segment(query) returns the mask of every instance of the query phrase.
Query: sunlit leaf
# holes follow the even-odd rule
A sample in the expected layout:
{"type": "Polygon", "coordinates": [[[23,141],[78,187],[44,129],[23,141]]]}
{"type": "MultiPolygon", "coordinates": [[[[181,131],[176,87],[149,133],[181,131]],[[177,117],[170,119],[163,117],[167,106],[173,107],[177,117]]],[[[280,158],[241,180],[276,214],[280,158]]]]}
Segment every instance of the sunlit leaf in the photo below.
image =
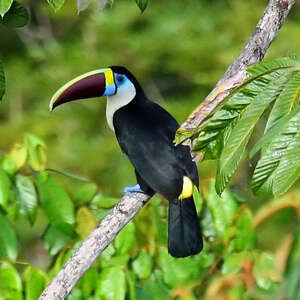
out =
{"type": "Polygon", "coordinates": [[[74,205],[70,197],[63,187],[55,180],[51,176],[45,172],[40,172],[37,176],[37,185],[40,198],[42,206],[44,209],[51,224],[55,225],[66,224],[74,224],[75,220],[74,205]]]}
{"type": "Polygon", "coordinates": [[[38,204],[37,191],[36,193],[35,187],[32,181],[29,177],[22,175],[18,174],[16,177],[16,184],[18,195],[19,200],[21,205],[21,210],[23,214],[27,217],[31,224],[34,224],[35,220],[36,220],[38,204]]]}
{"type": "Polygon", "coordinates": [[[10,8],[13,2],[13,0],[0,0],[0,17],[1,15],[2,19],[5,14],[10,8]]]}
{"type": "Polygon", "coordinates": [[[27,9],[19,3],[15,1],[14,0],[9,10],[0,21],[0,24],[2,24],[9,27],[21,27],[25,26],[28,22],[29,19],[29,15],[27,9]]]}
{"type": "Polygon", "coordinates": [[[16,232],[13,226],[9,220],[7,219],[5,215],[0,212],[0,229],[1,227],[0,234],[0,258],[5,258],[9,259],[14,260],[17,258],[18,254],[18,241],[16,232]]]}
{"type": "Polygon", "coordinates": [[[288,79],[290,78],[292,72],[288,73],[282,71],[277,71],[276,78],[270,82],[265,90],[254,98],[234,127],[223,150],[220,158],[217,172],[216,189],[219,194],[221,194],[233,175],[242,157],[256,123],[270,103],[279,95],[288,79]]]}
{"type": "Polygon", "coordinates": [[[93,198],[92,203],[92,205],[95,206],[102,208],[110,208],[117,204],[119,202],[119,198],[115,198],[101,195],[102,194],[98,194],[93,198]]]}
{"type": "Polygon", "coordinates": [[[145,279],[149,277],[151,273],[153,265],[153,260],[151,256],[147,251],[143,250],[142,250],[134,261],[133,260],[132,266],[134,271],[138,276],[141,279],[145,279]]]}
{"type": "Polygon", "coordinates": [[[91,212],[87,207],[81,207],[77,210],[76,215],[76,231],[83,239],[87,237],[90,233],[97,225],[98,223],[96,219],[91,212]]]}
{"type": "Polygon", "coordinates": [[[0,62],[0,101],[1,101],[5,92],[5,77],[3,65],[1,59],[0,62]]]}
{"type": "Polygon", "coordinates": [[[0,293],[1,299],[14,300],[21,300],[23,299],[22,294],[22,282],[20,277],[17,271],[13,265],[5,262],[1,264],[0,269],[0,293]]]}
{"type": "Polygon", "coordinates": [[[44,142],[39,138],[35,136],[30,134],[26,134],[24,137],[25,142],[28,150],[28,162],[31,167],[36,171],[40,171],[45,169],[46,161],[46,147],[44,142]]]}
{"type": "MultiPolygon", "coordinates": [[[[262,148],[262,155],[255,168],[251,185],[254,192],[260,194],[273,194],[273,188],[277,188],[277,183],[275,180],[280,161],[284,158],[283,163],[281,166],[281,173],[288,169],[285,168],[287,162],[286,158],[289,160],[290,156],[286,157],[287,149],[291,143],[291,147],[292,147],[295,136],[300,130],[300,108],[297,108],[290,114],[283,118],[258,141],[251,153],[252,154],[262,148]]],[[[282,182],[281,188],[285,186],[288,189],[293,182],[282,182]]],[[[298,157],[294,157],[294,161],[289,163],[293,166],[297,168],[298,157]]]]}
{"type": "Polygon", "coordinates": [[[95,294],[95,298],[100,298],[104,300],[123,300],[125,299],[126,291],[126,281],[125,274],[123,270],[117,267],[114,267],[110,268],[104,268],[100,275],[98,285],[95,294]]]}
{"type": "Polygon", "coordinates": [[[30,266],[25,269],[24,273],[25,289],[25,300],[34,300],[38,299],[44,289],[46,285],[47,279],[46,275],[40,270],[31,266],[30,266]]]}

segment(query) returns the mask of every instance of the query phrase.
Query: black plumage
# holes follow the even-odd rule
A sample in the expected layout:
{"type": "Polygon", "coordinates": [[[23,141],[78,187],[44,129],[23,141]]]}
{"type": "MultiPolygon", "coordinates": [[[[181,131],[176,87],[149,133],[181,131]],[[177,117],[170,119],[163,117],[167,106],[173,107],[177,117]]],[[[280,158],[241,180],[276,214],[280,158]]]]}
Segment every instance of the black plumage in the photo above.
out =
{"type": "Polygon", "coordinates": [[[164,196],[170,202],[169,209],[169,241],[168,245],[170,254],[176,257],[183,257],[196,254],[200,252],[203,246],[202,238],[198,219],[195,206],[192,197],[181,200],[177,200],[182,191],[183,183],[183,176],[189,177],[197,188],[199,184],[198,174],[196,165],[192,160],[189,147],[181,145],[175,146],[173,142],[176,131],[179,126],[176,120],[165,110],[157,104],[148,100],[139,84],[133,76],[126,69],[118,67],[112,67],[114,72],[124,74],[132,81],[136,89],[136,94],[133,100],[128,104],[122,107],[115,112],[113,118],[113,123],[116,136],[122,150],[128,157],[135,169],[137,180],[142,190],[151,195],[158,193],[164,196]]]}

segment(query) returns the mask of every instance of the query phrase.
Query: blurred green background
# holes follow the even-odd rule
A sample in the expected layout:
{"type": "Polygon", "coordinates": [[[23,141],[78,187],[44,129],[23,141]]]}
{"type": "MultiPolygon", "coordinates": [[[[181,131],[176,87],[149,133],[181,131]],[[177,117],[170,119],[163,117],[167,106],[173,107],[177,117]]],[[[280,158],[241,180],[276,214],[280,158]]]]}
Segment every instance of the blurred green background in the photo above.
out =
{"type": "MultiPolygon", "coordinates": [[[[50,113],[48,107],[52,95],[61,85],[78,75],[91,70],[112,65],[124,65],[133,72],[141,83],[150,99],[154,100],[167,109],[181,123],[198,104],[202,101],[238,54],[253,30],[265,7],[267,1],[255,0],[188,0],[184,1],[164,0],[152,0],[142,15],[133,0],[116,0],[112,8],[107,8],[99,13],[95,4],[77,16],[76,1],[67,1],[63,7],[56,12],[42,1],[27,0],[22,2],[29,8],[31,19],[29,24],[21,29],[13,30],[0,26],[0,52],[4,63],[7,85],[6,93],[0,106],[0,152],[7,152],[14,143],[21,140],[24,133],[29,132],[40,137],[47,145],[48,168],[71,172],[88,178],[97,183],[102,194],[115,197],[120,197],[125,186],[135,184],[133,168],[120,150],[113,133],[107,126],[105,116],[105,99],[99,99],[73,102],[50,113]]],[[[298,226],[297,215],[293,209],[285,209],[262,224],[257,240],[259,248],[272,251],[277,248],[281,240],[298,226]]],[[[266,59],[300,53],[300,4],[296,3],[287,22],[267,53],[266,59]]],[[[240,169],[232,185],[236,194],[245,198],[247,205],[255,211],[269,200],[255,197],[250,193],[248,177],[252,166],[246,161],[240,169]]],[[[45,267],[43,254],[33,259],[36,244],[35,233],[40,232],[40,228],[33,229],[25,226],[23,234],[24,251],[32,253],[24,256],[45,267]]],[[[200,185],[205,194],[209,188],[209,180],[215,175],[215,163],[205,161],[199,165],[199,169],[201,181],[200,185]]],[[[79,181],[56,175],[64,183],[71,194],[79,181]]],[[[25,225],[21,222],[19,228],[25,225]]]]}

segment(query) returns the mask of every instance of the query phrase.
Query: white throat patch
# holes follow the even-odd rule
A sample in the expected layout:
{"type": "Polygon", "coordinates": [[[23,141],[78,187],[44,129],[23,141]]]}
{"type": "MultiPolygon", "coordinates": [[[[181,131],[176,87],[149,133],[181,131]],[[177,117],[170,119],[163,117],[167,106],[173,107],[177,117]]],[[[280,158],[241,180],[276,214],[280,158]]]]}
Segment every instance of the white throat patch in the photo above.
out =
{"type": "Polygon", "coordinates": [[[106,112],[106,116],[108,125],[114,132],[113,119],[114,113],[119,109],[124,106],[130,103],[134,98],[136,94],[136,90],[134,86],[131,81],[128,80],[125,84],[118,87],[117,92],[115,95],[107,97],[106,112]]]}

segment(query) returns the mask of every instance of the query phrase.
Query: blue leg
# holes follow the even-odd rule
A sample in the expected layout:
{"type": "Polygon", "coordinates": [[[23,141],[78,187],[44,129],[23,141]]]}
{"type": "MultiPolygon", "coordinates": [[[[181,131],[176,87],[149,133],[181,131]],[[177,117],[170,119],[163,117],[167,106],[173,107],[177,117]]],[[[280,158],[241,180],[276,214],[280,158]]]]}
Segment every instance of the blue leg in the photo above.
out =
{"type": "Polygon", "coordinates": [[[137,185],[125,187],[123,191],[124,194],[132,193],[136,192],[140,193],[144,193],[145,192],[141,189],[139,184],[137,184],[137,185]]]}

